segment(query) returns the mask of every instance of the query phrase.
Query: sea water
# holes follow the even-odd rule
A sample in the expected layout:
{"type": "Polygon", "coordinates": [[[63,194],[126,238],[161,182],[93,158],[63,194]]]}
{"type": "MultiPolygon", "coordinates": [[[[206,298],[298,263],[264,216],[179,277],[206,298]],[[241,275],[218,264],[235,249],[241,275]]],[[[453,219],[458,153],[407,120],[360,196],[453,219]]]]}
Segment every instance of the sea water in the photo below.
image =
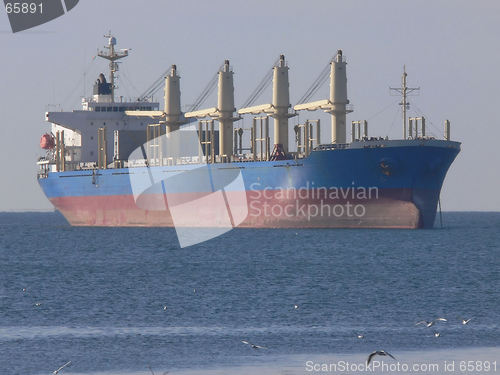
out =
{"type": "MultiPolygon", "coordinates": [[[[155,374],[285,374],[343,373],[335,365],[342,361],[361,366],[373,350],[386,350],[404,364],[439,362],[441,369],[424,373],[446,373],[445,362],[455,364],[454,373],[460,373],[461,362],[490,363],[489,373],[493,373],[493,362],[498,361],[496,373],[500,373],[500,213],[443,213],[443,227],[430,230],[357,230],[235,229],[217,238],[188,248],[180,248],[174,230],[169,228],[100,228],[70,227],[58,213],[0,213],[0,374],[49,374],[68,361],[73,362],[60,374],[151,374],[150,366],[155,374]],[[428,327],[415,323],[439,317],[448,319],[428,327]],[[265,347],[255,350],[241,340],[265,347]],[[464,319],[473,318],[467,325],[461,324],[464,319]]],[[[391,358],[376,356],[378,363],[396,364],[391,358]]],[[[475,367],[467,373],[487,373],[475,367]]],[[[346,373],[355,373],[360,368],[350,368],[346,373]]]]}

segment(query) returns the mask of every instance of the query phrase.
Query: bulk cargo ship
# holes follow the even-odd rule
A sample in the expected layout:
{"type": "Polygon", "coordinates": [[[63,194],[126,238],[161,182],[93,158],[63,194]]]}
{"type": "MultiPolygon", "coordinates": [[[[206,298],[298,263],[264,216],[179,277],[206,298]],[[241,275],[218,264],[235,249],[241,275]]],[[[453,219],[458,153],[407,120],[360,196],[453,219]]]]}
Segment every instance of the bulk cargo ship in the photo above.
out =
{"type": "Polygon", "coordinates": [[[460,150],[460,143],[450,140],[450,122],[445,120],[443,140],[426,135],[425,117],[407,117],[409,87],[406,82],[407,74],[404,70],[401,87],[396,89],[402,96],[403,138],[395,139],[368,136],[367,121],[353,121],[350,126],[351,136],[347,139],[346,115],[352,111],[347,94],[346,62],[340,49],[300,102],[292,107],[289,97],[289,68],[282,54],[266,76],[239,111],[234,106],[233,69],[227,59],[191,109],[183,113],[180,98],[180,79],[175,65],[144,95],[133,101],[115,98],[115,84],[118,60],[128,56],[128,50],[116,50],[116,39],[109,34],[107,50],[99,52],[99,56],[109,61],[109,81],[101,73],[93,88],[93,97],[82,99],[83,109],[70,112],[46,112],[46,119],[52,126],[51,132],[42,135],[41,146],[47,154],[39,160],[38,182],[49,200],[72,226],[134,226],[289,228],[431,228],[434,224],[441,188],[447,171],[460,150]],[[324,111],[331,115],[331,141],[326,143],[321,140],[322,125],[319,120],[307,120],[292,127],[288,121],[302,111],[324,111]],[[330,87],[329,97],[323,100],[309,101],[323,80],[329,79],[330,87]],[[199,110],[202,100],[218,85],[217,106],[199,110]],[[272,83],[272,103],[253,105],[268,83],[272,83]],[[164,84],[164,109],[160,110],[158,102],[154,102],[150,94],[164,84]],[[245,115],[251,125],[247,128],[235,126],[245,115]],[[272,118],[274,131],[269,131],[272,118]]]}

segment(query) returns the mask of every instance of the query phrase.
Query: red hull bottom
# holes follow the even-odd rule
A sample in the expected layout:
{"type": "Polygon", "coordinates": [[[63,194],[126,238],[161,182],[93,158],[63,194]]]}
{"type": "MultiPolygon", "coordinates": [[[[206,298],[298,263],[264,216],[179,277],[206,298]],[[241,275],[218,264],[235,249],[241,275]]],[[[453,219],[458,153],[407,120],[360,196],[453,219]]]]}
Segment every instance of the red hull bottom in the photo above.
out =
{"type": "Polygon", "coordinates": [[[206,228],[215,227],[266,228],[392,228],[415,229],[422,226],[421,212],[411,200],[412,193],[408,188],[382,192],[375,197],[362,197],[362,199],[333,199],[311,196],[304,199],[279,196],[274,192],[268,192],[259,196],[254,192],[218,192],[207,195],[197,194],[182,194],[172,198],[159,195],[141,196],[137,203],[132,195],[108,196],[66,197],[52,198],[51,201],[72,226],[153,227],[195,227],[206,228]]]}

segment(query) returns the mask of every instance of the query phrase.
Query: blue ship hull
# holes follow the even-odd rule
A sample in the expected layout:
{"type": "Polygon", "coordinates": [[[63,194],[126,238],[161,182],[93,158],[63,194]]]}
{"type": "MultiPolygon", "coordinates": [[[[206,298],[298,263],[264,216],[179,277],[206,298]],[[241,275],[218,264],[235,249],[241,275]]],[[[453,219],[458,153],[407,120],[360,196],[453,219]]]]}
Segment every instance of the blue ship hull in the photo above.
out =
{"type": "Polygon", "coordinates": [[[104,169],[61,172],[50,172],[38,182],[48,198],[72,225],[103,226],[198,226],[203,227],[224,225],[273,228],[284,227],[379,228],[433,228],[441,188],[447,172],[460,149],[460,144],[456,142],[427,139],[402,141],[370,141],[356,142],[342,147],[330,145],[318,147],[306,158],[296,160],[262,161],[104,169]]]}

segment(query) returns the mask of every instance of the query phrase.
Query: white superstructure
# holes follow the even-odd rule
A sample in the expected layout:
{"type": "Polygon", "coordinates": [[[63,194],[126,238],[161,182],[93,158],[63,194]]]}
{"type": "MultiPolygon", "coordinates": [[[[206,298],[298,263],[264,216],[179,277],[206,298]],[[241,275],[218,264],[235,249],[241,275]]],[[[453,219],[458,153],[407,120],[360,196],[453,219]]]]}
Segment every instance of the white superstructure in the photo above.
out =
{"type": "Polygon", "coordinates": [[[59,132],[64,131],[65,162],[69,164],[77,164],[84,162],[91,164],[98,162],[98,136],[99,128],[104,134],[106,159],[109,163],[114,159],[115,135],[121,133],[124,146],[128,143],[138,143],[145,140],[146,129],[147,125],[156,121],[164,113],[159,111],[159,103],[145,100],[137,101],[124,101],[121,97],[119,101],[115,101],[114,93],[115,85],[115,74],[118,69],[118,64],[116,60],[128,56],[128,50],[115,51],[116,39],[110,35],[106,35],[109,43],[107,52],[99,52],[99,56],[110,61],[110,78],[108,83],[105,76],[101,73],[94,85],[92,98],[82,98],[82,109],[69,112],[46,112],[44,119],[52,124],[51,131],[54,136],[59,132]],[[142,111],[148,111],[150,117],[139,116],[142,111]]]}

